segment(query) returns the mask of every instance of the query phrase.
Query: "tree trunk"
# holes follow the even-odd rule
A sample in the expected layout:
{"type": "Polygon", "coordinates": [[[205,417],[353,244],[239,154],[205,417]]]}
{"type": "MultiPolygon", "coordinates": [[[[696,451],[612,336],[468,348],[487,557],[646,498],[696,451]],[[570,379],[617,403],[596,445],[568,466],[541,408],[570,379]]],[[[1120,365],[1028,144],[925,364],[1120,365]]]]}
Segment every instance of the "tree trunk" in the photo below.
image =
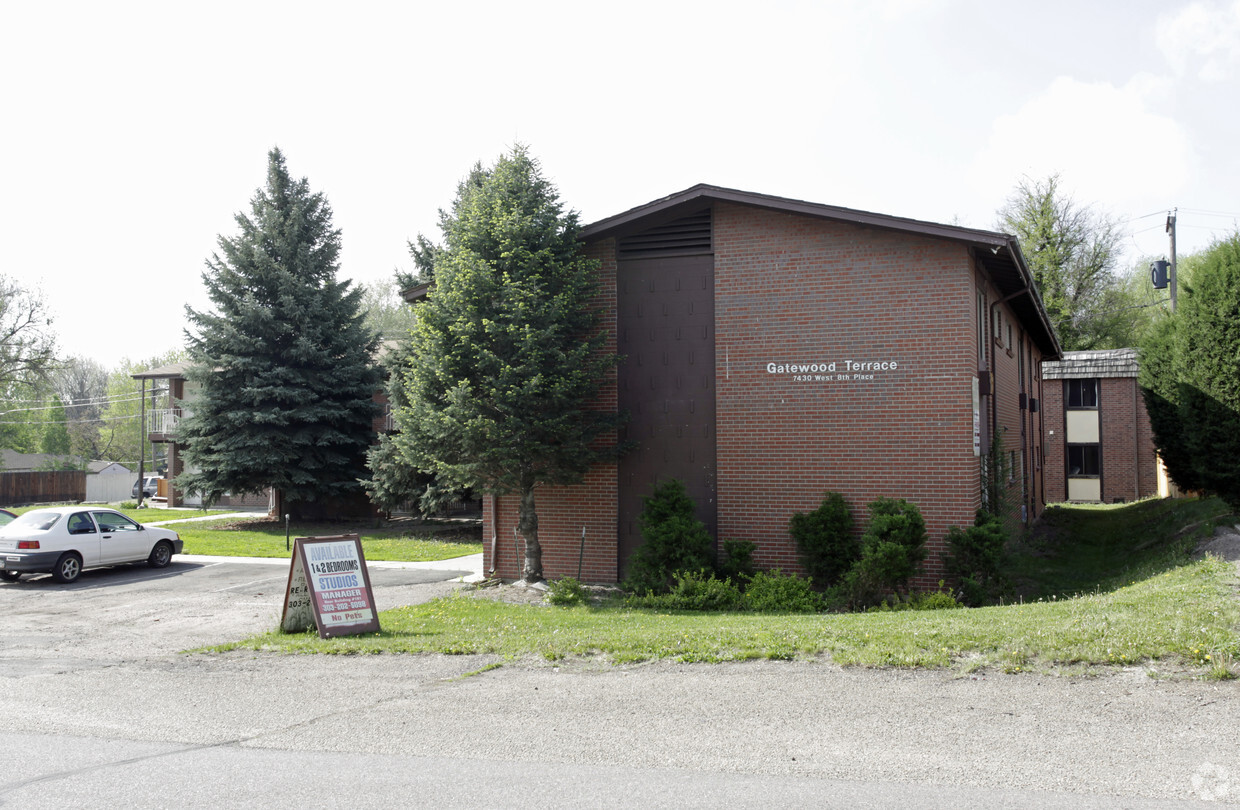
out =
{"type": "Polygon", "coordinates": [[[517,526],[518,532],[524,539],[525,547],[523,577],[527,584],[544,580],[542,562],[541,548],[538,538],[538,520],[535,508],[534,484],[522,485],[517,526]]]}

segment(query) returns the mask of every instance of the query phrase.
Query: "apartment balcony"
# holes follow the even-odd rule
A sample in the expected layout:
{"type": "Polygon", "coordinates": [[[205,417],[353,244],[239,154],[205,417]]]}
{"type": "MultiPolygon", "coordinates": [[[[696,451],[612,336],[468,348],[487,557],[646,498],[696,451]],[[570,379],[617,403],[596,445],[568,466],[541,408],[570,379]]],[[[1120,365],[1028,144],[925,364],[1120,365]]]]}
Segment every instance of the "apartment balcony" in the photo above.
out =
{"type": "Polygon", "coordinates": [[[164,409],[147,412],[147,423],[146,427],[148,440],[152,442],[173,442],[176,425],[180,417],[180,409],[164,409]]]}

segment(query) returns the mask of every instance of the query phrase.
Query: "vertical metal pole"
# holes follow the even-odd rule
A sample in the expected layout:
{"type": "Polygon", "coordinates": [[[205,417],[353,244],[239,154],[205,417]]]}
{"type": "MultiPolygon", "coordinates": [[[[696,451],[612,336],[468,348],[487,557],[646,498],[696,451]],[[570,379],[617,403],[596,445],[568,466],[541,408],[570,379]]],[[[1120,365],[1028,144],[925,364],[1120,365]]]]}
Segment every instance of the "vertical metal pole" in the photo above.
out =
{"type": "Polygon", "coordinates": [[[145,377],[141,380],[140,407],[140,457],[139,462],[137,507],[142,508],[145,496],[144,487],[146,431],[145,412],[146,408],[145,393],[145,377]]]}
{"type": "Polygon", "coordinates": [[[583,525],[581,533],[581,540],[579,552],[579,563],[577,573],[577,579],[580,581],[582,575],[582,571],[584,554],[584,548],[586,537],[586,527],[583,525]]]}
{"type": "Polygon", "coordinates": [[[289,551],[291,549],[290,542],[290,516],[287,512],[284,516],[286,527],[286,551],[289,551]]]}
{"type": "Polygon", "coordinates": [[[1170,275],[1169,279],[1171,312],[1175,312],[1177,304],[1177,269],[1176,246],[1176,215],[1179,208],[1175,208],[1168,216],[1166,230],[1170,236],[1170,275]]]}

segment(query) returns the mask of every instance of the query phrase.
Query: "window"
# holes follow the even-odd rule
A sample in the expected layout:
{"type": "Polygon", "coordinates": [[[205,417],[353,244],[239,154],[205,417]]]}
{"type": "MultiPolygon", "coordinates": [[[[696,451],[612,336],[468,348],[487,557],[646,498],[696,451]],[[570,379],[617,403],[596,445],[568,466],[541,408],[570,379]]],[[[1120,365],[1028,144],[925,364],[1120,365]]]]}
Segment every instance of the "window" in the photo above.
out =
{"type": "Polygon", "coordinates": [[[40,531],[50,530],[60,517],[60,513],[48,510],[36,510],[22,514],[8,525],[15,528],[21,528],[40,531]]]}
{"type": "Polygon", "coordinates": [[[97,511],[92,513],[102,532],[133,531],[142,530],[138,524],[126,517],[118,513],[102,511],[97,511]]]}
{"type": "Polygon", "coordinates": [[[70,516],[67,526],[69,534],[73,535],[95,533],[95,527],[89,516],[86,512],[79,512],[70,516]]]}
{"type": "Polygon", "coordinates": [[[1066,381],[1067,387],[1067,394],[1066,399],[1068,408],[1081,408],[1098,409],[1098,379],[1093,379],[1071,379],[1066,381]]]}
{"type": "Polygon", "coordinates": [[[985,318],[986,300],[983,293],[977,292],[977,349],[978,355],[977,360],[979,370],[985,366],[986,352],[986,323],[985,318]]]}
{"type": "Polygon", "coordinates": [[[1083,444],[1079,445],[1068,445],[1068,477],[1096,477],[1100,475],[1100,453],[1098,444],[1083,444]]]}

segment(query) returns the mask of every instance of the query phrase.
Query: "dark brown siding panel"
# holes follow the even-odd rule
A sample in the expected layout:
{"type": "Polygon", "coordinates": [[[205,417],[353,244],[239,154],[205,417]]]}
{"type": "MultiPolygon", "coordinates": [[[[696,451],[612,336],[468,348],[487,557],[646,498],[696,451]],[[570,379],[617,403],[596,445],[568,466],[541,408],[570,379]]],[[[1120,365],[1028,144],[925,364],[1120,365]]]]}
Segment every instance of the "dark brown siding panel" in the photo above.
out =
{"type": "Polygon", "coordinates": [[[716,531],[715,386],[713,257],[708,255],[619,261],[617,268],[618,323],[617,350],[624,359],[618,371],[619,408],[631,416],[623,437],[636,445],[621,461],[619,471],[619,564],[622,577],[627,571],[627,559],[643,543],[638,522],[644,496],[650,495],[656,483],[673,477],[682,480],[697,506],[697,514],[714,536],[716,531]]]}

